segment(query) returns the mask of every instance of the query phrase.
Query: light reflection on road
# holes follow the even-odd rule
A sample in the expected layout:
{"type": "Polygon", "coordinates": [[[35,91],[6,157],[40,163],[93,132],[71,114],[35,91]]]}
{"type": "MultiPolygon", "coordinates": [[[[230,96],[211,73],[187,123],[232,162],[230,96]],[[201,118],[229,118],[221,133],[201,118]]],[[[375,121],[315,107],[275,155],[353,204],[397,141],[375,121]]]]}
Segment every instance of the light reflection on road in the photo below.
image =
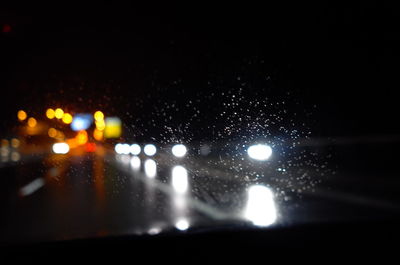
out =
{"type": "Polygon", "coordinates": [[[140,170],[141,162],[140,158],[137,156],[132,156],[131,161],[130,159],[130,164],[133,170],[137,171],[140,170]]]}
{"type": "Polygon", "coordinates": [[[251,221],[254,225],[259,226],[265,227],[271,225],[276,222],[277,216],[276,209],[274,200],[274,196],[270,188],[262,185],[253,185],[248,190],[248,197],[246,206],[244,214],[244,217],[251,221]]]}
{"type": "Polygon", "coordinates": [[[171,185],[174,190],[173,197],[172,195],[173,204],[172,202],[175,222],[175,227],[179,230],[183,231],[189,229],[190,225],[188,217],[188,203],[189,189],[188,172],[186,168],[180,165],[172,167],[171,176],[171,185]]]}
{"type": "Polygon", "coordinates": [[[180,193],[184,194],[183,193],[187,192],[189,184],[188,183],[188,173],[185,167],[178,165],[172,168],[172,186],[176,192],[180,193]]]}
{"type": "MultiPolygon", "coordinates": [[[[274,224],[277,219],[277,212],[273,194],[271,189],[265,186],[259,185],[250,186],[247,190],[246,188],[236,190],[224,197],[224,201],[214,201],[210,206],[207,201],[193,197],[190,191],[193,188],[189,180],[193,179],[193,185],[208,185],[211,183],[196,180],[196,176],[189,177],[190,171],[183,165],[158,162],[152,159],[145,158],[143,170],[145,176],[148,180],[145,187],[147,196],[154,194],[154,190],[158,189],[170,195],[171,201],[171,214],[175,228],[179,230],[186,230],[191,226],[190,213],[193,207],[203,210],[217,219],[228,219],[232,220],[250,222],[257,226],[265,227],[274,224]],[[236,200],[239,194],[243,194],[243,198],[248,198],[241,210],[234,209],[227,207],[227,203],[234,205],[238,204],[236,200]],[[170,172],[169,178],[165,180],[162,168],[170,172]],[[150,186],[148,181],[152,182],[150,186]]],[[[130,162],[131,172],[137,174],[140,172],[141,159],[137,156],[132,156],[130,162]]],[[[151,195],[152,200],[146,200],[147,207],[151,207],[156,203],[151,195]]],[[[126,159],[119,159],[123,165],[126,159]]]]}
{"type": "Polygon", "coordinates": [[[147,159],[144,164],[144,168],[146,176],[150,178],[154,178],[157,174],[157,163],[152,159],[147,159]]]}

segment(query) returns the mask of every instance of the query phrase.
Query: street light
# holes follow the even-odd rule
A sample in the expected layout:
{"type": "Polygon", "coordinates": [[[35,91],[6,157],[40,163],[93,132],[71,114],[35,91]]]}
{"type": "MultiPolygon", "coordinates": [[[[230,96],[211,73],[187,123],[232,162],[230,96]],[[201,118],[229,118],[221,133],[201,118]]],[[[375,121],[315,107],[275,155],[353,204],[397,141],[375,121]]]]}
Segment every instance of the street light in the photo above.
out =
{"type": "Polygon", "coordinates": [[[100,121],[104,120],[104,116],[103,112],[99,111],[96,111],[94,114],[94,118],[96,121],[100,121]]]}
{"type": "Polygon", "coordinates": [[[63,117],[64,113],[64,112],[61,108],[57,108],[55,111],[55,116],[57,119],[61,119],[63,117]]]}
{"type": "Polygon", "coordinates": [[[46,110],[46,117],[49,119],[53,119],[55,116],[55,111],[51,108],[50,108],[46,110]]]}
{"type": "Polygon", "coordinates": [[[17,114],[18,119],[21,121],[25,120],[27,117],[27,113],[24,111],[23,110],[19,110],[17,114]]]}
{"type": "Polygon", "coordinates": [[[28,119],[28,126],[31,128],[35,127],[37,124],[37,122],[35,118],[31,117],[28,119]]]}
{"type": "Polygon", "coordinates": [[[72,123],[73,119],[72,115],[68,113],[66,113],[62,116],[62,120],[65,124],[69,124],[72,123]]]}

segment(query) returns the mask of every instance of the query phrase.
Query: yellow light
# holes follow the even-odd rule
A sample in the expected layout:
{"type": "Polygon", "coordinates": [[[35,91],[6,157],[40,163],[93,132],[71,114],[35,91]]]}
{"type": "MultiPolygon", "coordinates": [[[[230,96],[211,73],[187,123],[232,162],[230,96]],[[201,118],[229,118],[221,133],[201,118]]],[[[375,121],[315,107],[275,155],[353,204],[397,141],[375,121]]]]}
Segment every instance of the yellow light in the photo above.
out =
{"type": "Polygon", "coordinates": [[[105,124],[104,120],[99,120],[101,121],[95,121],[97,131],[98,130],[103,131],[105,128],[105,124]]]}
{"type": "Polygon", "coordinates": [[[117,138],[121,136],[122,130],[121,121],[119,118],[115,117],[110,117],[106,118],[106,126],[104,132],[104,137],[107,138],[117,138]]]}
{"type": "Polygon", "coordinates": [[[62,121],[66,124],[70,124],[72,122],[73,118],[71,114],[67,113],[65,113],[62,118],[62,121]]]}
{"type": "Polygon", "coordinates": [[[95,140],[99,141],[103,140],[103,131],[96,129],[95,129],[93,133],[93,138],[94,136],[95,140]]]}
{"type": "Polygon", "coordinates": [[[46,114],[47,118],[52,119],[55,117],[55,112],[52,108],[48,108],[50,109],[47,109],[46,114]]]}
{"type": "Polygon", "coordinates": [[[57,108],[55,111],[55,116],[57,119],[61,119],[63,116],[64,112],[61,108],[57,108]]]}
{"type": "Polygon", "coordinates": [[[53,128],[50,128],[48,131],[48,133],[49,137],[53,137],[52,138],[56,137],[57,133],[57,130],[53,128]]]}
{"type": "Polygon", "coordinates": [[[27,117],[27,113],[24,111],[23,110],[19,110],[17,114],[18,119],[21,121],[25,120],[27,117]]]}
{"type": "Polygon", "coordinates": [[[18,139],[14,138],[12,139],[11,140],[11,146],[14,148],[18,148],[20,144],[20,141],[18,139]]]}
{"type": "Polygon", "coordinates": [[[37,124],[37,122],[35,118],[31,117],[28,119],[28,126],[32,128],[36,126],[37,124]]]}
{"type": "Polygon", "coordinates": [[[104,114],[100,111],[96,111],[94,114],[94,119],[97,121],[103,121],[104,119],[104,114]]]}
{"type": "Polygon", "coordinates": [[[77,142],[80,146],[81,145],[85,144],[88,140],[88,136],[86,131],[84,129],[83,131],[79,131],[76,137],[77,142]]]}

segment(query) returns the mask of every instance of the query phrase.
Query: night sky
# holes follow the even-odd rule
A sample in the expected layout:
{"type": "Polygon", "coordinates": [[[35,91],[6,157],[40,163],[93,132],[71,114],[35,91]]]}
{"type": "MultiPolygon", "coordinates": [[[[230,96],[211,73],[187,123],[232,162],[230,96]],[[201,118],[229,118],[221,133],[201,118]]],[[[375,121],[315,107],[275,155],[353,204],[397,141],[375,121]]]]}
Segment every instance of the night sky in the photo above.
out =
{"type": "MultiPolygon", "coordinates": [[[[303,125],[300,130],[310,130],[313,136],[347,136],[395,134],[400,133],[398,119],[398,79],[399,37],[394,9],[389,6],[381,6],[378,1],[362,1],[354,5],[336,6],[332,3],[271,6],[214,5],[190,6],[99,6],[87,8],[72,6],[53,8],[6,8],[0,11],[0,44],[1,52],[0,59],[1,113],[0,136],[5,134],[16,122],[15,112],[21,108],[42,116],[46,107],[61,106],[76,112],[102,110],[108,115],[121,116],[127,129],[126,137],[157,137],[169,127],[184,127],[176,131],[193,140],[213,137],[226,126],[222,111],[237,111],[224,107],[223,103],[233,96],[242,97],[242,103],[254,108],[246,118],[252,121],[261,107],[253,106],[254,101],[284,102],[288,117],[303,125]],[[170,115],[172,120],[165,121],[170,115]]],[[[278,111],[264,107],[263,112],[278,111]]]]}

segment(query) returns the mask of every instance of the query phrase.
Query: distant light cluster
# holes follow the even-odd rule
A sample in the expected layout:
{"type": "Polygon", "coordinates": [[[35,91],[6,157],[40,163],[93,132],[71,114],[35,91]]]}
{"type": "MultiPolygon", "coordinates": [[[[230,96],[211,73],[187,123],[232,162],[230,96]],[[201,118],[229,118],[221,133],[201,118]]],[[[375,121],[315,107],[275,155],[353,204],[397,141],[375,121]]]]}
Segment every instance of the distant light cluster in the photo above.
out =
{"type": "MultiPolygon", "coordinates": [[[[269,145],[263,144],[255,144],[257,145],[252,145],[248,147],[247,152],[248,156],[252,159],[256,160],[263,161],[269,160],[272,154],[272,149],[269,145]]],[[[126,143],[117,143],[114,149],[117,154],[131,155],[138,156],[142,151],[142,149],[140,145],[136,143],[130,145],[126,143]]],[[[171,152],[174,156],[178,158],[184,158],[187,154],[187,147],[183,144],[177,144],[171,147],[171,152]]],[[[151,157],[152,156],[156,155],[157,151],[157,147],[153,144],[146,144],[143,148],[143,153],[147,156],[151,157]]],[[[208,155],[210,153],[209,146],[205,153],[204,146],[200,146],[200,154],[204,155],[208,155]]]]}

